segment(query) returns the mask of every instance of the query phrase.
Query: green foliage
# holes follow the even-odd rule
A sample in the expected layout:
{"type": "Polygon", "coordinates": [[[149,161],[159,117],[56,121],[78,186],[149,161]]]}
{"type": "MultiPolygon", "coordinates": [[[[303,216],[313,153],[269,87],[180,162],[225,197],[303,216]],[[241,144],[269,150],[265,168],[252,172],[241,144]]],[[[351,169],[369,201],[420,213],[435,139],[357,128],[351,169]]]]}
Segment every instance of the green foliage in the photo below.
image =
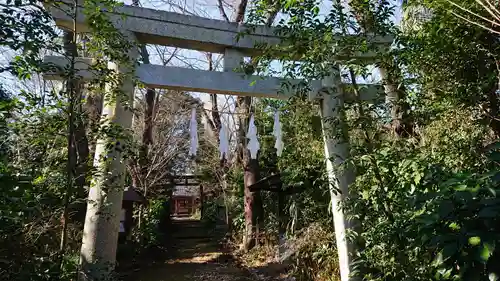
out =
{"type": "Polygon", "coordinates": [[[220,201],[221,200],[216,200],[216,198],[212,198],[209,200],[207,200],[203,202],[203,213],[201,219],[202,222],[209,225],[213,225],[220,219],[219,216],[219,211],[220,205],[218,201],[220,201]]]}
{"type": "MultiPolygon", "coordinates": [[[[500,199],[496,196],[500,185],[500,166],[494,172],[485,175],[477,174],[453,174],[445,181],[440,181],[434,192],[429,192],[417,197],[417,206],[421,206],[416,214],[413,227],[416,227],[416,243],[431,253],[434,259],[432,265],[436,267],[436,279],[489,280],[499,277],[500,253],[496,248],[500,240],[498,233],[500,205],[500,199]]],[[[442,172],[432,175],[436,178],[442,178],[442,172]]]]}
{"type": "Polygon", "coordinates": [[[231,219],[231,227],[235,233],[241,233],[245,229],[244,208],[244,188],[243,181],[244,183],[243,175],[243,171],[237,168],[235,169],[231,169],[227,175],[228,189],[227,193],[232,194],[233,201],[230,206],[229,211],[231,219]]]}
{"type": "Polygon", "coordinates": [[[355,214],[364,232],[360,234],[364,247],[357,262],[359,273],[368,280],[391,280],[407,278],[409,273],[413,280],[446,279],[471,280],[468,274],[477,274],[477,280],[484,280],[497,266],[496,255],[493,245],[497,243],[499,237],[494,234],[497,226],[496,217],[491,212],[500,207],[495,191],[499,185],[492,178],[499,175],[498,166],[488,176],[454,171],[442,164],[429,164],[429,158],[424,158],[418,155],[410,160],[407,155],[412,151],[393,151],[383,150],[375,154],[378,169],[383,182],[376,181],[377,176],[370,170],[358,177],[354,188],[357,194],[347,205],[348,213],[355,214]],[[478,245],[469,245],[475,240],[478,245]]]}
{"type": "MultiPolygon", "coordinates": [[[[430,11],[427,19],[419,21],[420,27],[416,30],[402,34],[398,41],[402,48],[397,53],[401,61],[408,69],[412,76],[411,82],[416,84],[418,90],[412,98],[418,105],[425,106],[425,112],[417,111],[415,116],[424,118],[421,121],[430,120],[432,115],[437,115],[450,106],[459,107],[475,106],[474,118],[493,129],[497,137],[499,136],[499,124],[494,117],[498,114],[498,97],[496,93],[498,86],[498,53],[500,45],[497,39],[497,35],[472,24],[468,24],[451,12],[457,12],[455,8],[445,1],[409,1],[412,8],[430,11]]],[[[479,13],[477,4],[473,1],[463,1],[462,5],[471,10],[479,13]]]]}
{"type": "Polygon", "coordinates": [[[57,46],[51,45],[52,41],[56,35],[50,16],[43,7],[43,1],[33,0],[8,0],[2,3],[0,14],[0,21],[2,24],[0,27],[0,48],[6,48],[12,50],[22,52],[10,61],[8,66],[0,67],[0,73],[6,71],[10,72],[23,79],[29,79],[34,72],[39,72],[42,67],[42,61],[39,54],[43,50],[57,50],[57,46]]]}
{"type": "MultiPolygon", "coordinates": [[[[7,72],[18,77],[18,91],[7,94],[0,86],[0,190],[0,223],[0,272],[4,280],[74,280],[79,254],[84,211],[83,197],[86,192],[83,187],[87,184],[91,173],[77,172],[86,169],[88,157],[80,150],[77,156],[74,148],[88,141],[87,136],[95,136],[94,127],[86,130],[85,126],[89,123],[88,116],[82,112],[84,100],[75,86],[77,79],[73,66],[63,70],[63,77],[69,79],[61,90],[35,89],[25,86],[48,67],[42,63],[42,55],[47,52],[60,52],[62,48],[55,32],[53,20],[44,7],[47,2],[27,0],[7,0],[2,3],[0,9],[0,48],[14,54],[7,64],[0,66],[0,72],[7,72]],[[76,125],[82,128],[77,136],[73,133],[76,125]],[[73,189],[76,180],[80,180],[79,189],[73,189]],[[64,209],[69,215],[63,218],[64,209]]],[[[102,50],[97,53],[123,60],[123,49],[107,50],[105,43],[121,44],[120,38],[112,37],[112,27],[99,10],[95,8],[98,3],[86,1],[86,9],[94,9],[93,24],[106,31],[105,38],[99,36],[99,30],[91,35],[102,50]]],[[[95,89],[107,82],[112,85],[118,85],[124,77],[117,77],[108,71],[99,76],[100,80],[91,82],[89,89],[95,89]]],[[[111,138],[122,131],[113,128],[96,134],[107,134],[111,138]]],[[[111,7],[111,1],[106,7],[111,7]]]]}
{"type": "MultiPolygon", "coordinates": [[[[312,222],[320,220],[329,220],[321,214],[327,207],[329,202],[328,193],[327,181],[325,177],[325,170],[321,132],[315,123],[318,119],[319,110],[314,110],[316,106],[302,98],[295,98],[284,103],[266,99],[255,106],[261,109],[255,115],[261,141],[261,148],[259,156],[262,177],[269,176],[271,171],[276,168],[283,174],[284,185],[286,186],[300,182],[305,183],[298,192],[286,197],[288,215],[290,219],[289,226],[291,231],[298,229],[312,222]],[[280,119],[285,147],[281,156],[277,158],[275,146],[275,139],[272,134],[275,109],[280,111],[280,119]]],[[[270,216],[276,213],[277,197],[273,194],[263,192],[266,212],[270,216]]],[[[268,223],[274,224],[272,218],[268,223]]]]}
{"type": "MultiPolygon", "coordinates": [[[[2,113],[8,125],[3,128],[7,134],[2,135],[5,147],[3,157],[5,157],[0,166],[0,186],[2,190],[0,197],[0,218],[2,226],[0,230],[0,259],[6,263],[6,271],[1,273],[8,280],[58,280],[68,280],[75,271],[71,269],[74,264],[64,258],[61,268],[58,261],[60,257],[57,253],[60,241],[60,219],[63,203],[65,180],[65,167],[66,152],[60,148],[65,146],[66,138],[63,133],[66,128],[63,117],[53,113],[62,103],[46,103],[44,107],[40,106],[39,101],[36,96],[32,96],[27,93],[21,93],[18,100],[12,99],[3,104],[2,113]]],[[[67,246],[76,250],[81,224],[73,220],[69,225],[68,231],[71,243],[67,246]]]]}
{"type": "MultiPolygon", "coordinates": [[[[389,22],[394,8],[388,1],[349,1],[351,11],[344,12],[334,5],[326,16],[318,16],[318,1],[283,1],[283,12],[289,16],[278,24],[281,34],[289,38],[279,46],[267,46],[261,62],[265,64],[277,51],[292,63],[285,63],[284,70],[287,76],[321,79],[326,76],[332,65],[340,63],[338,54],[348,50],[366,52],[374,48],[364,40],[364,32],[368,29],[380,34],[393,33],[396,37],[396,45],[389,56],[379,57],[383,61],[392,60],[404,73],[403,86],[408,89],[403,98],[410,106],[410,112],[404,112],[414,122],[415,132],[406,138],[398,138],[389,133],[385,125],[391,115],[389,106],[357,102],[346,105],[345,110],[351,148],[351,157],[348,162],[357,173],[356,181],[350,187],[352,194],[343,207],[348,216],[359,223],[348,235],[358,247],[354,273],[365,280],[496,280],[498,264],[497,253],[497,214],[498,162],[487,158],[487,148],[499,137],[498,114],[498,44],[497,35],[467,23],[450,12],[453,8],[447,1],[405,1],[411,5],[428,9],[430,17],[423,21],[416,19],[418,27],[411,32],[401,33],[389,22]],[[358,34],[352,41],[334,39],[332,35],[347,32],[358,34]],[[342,45],[349,42],[353,45],[347,48],[342,45]],[[362,26],[370,22],[370,28],[362,26]],[[301,64],[294,62],[300,57],[301,64]]],[[[308,161],[320,163],[320,157],[309,151],[282,166],[304,179],[308,161]],[[304,165],[294,166],[299,160],[304,165]]],[[[286,153],[278,160],[274,160],[267,151],[271,145],[264,138],[261,161],[265,166],[287,157],[286,153]]],[[[301,209],[313,221],[325,219],[324,212],[309,206],[301,209]]],[[[368,72],[366,68],[350,65],[360,61],[350,60],[342,62],[356,75],[365,77],[368,72]]],[[[262,1],[257,6],[252,19],[257,23],[266,13],[269,5],[262,1]]],[[[268,129],[259,132],[262,137],[270,134],[269,118],[260,125],[268,129]]],[[[477,13],[477,4],[467,0],[464,5],[477,13]]],[[[287,149],[302,151],[300,146],[289,146],[287,141],[287,149]]],[[[305,134],[307,130],[295,128],[294,134],[305,134]]],[[[312,203],[323,202],[319,197],[312,197],[312,203]]],[[[313,145],[315,141],[307,140],[306,147],[313,145]]]]}
{"type": "MultiPolygon", "coordinates": [[[[7,94],[3,88],[0,88],[0,129],[1,133],[0,180],[0,245],[1,275],[4,280],[67,280],[75,273],[69,261],[57,262],[61,257],[54,250],[59,247],[60,232],[59,219],[64,191],[60,188],[64,182],[63,175],[65,155],[60,149],[67,137],[59,134],[65,131],[63,117],[53,113],[66,105],[55,92],[39,95],[24,91],[7,94]],[[52,150],[56,146],[58,151],[52,150]]],[[[18,53],[6,66],[0,68],[0,72],[7,71],[23,80],[30,79],[34,73],[41,71],[43,67],[40,55],[43,50],[57,50],[59,46],[52,44],[56,35],[53,28],[51,18],[42,7],[40,1],[7,1],[2,6],[0,14],[0,47],[18,53]]],[[[76,225],[70,225],[70,238],[78,232],[76,225]]]]}
{"type": "Polygon", "coordinates": [[[143,215],[142,220],[140,227],[134,230],[138,236],[138,239],[142,242],[144,246],[154,246],[161,245],[164,240],[164,235],[160,229],[161,221],[166,214],[165,205],[165,200],[159,199],[150,201],[146,211],[143,215]]]}

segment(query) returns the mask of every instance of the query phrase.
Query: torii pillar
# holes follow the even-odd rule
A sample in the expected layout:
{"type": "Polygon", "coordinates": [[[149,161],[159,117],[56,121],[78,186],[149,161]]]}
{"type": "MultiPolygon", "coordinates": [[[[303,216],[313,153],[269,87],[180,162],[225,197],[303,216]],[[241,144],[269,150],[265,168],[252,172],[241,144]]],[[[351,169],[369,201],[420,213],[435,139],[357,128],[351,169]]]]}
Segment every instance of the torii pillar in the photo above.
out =
{"type": "MultiPolygon", "coordinates": [[[[126,140],[121,136],[117,137],[112,135],[100,135],[97,141],[94,163],[94,167],[96,171],[90,186],[83,235],[80,259],[80,269],[79,280],[83,281],[92,280],[107,280],[113,273],[115,266],[121,207],[124,189],[125,169],[125,164],[122,158],[122,153],[126,140]]],[[[132,124],[133,113],[130,109],[133,103],[134,88],[133,79],[133,69],[129,69],[129,65],[122,65],[110,62],[107,67],[126,77],[122,82],[118,90],[109,85],[106,86],[106,91],[101,118],[101,128],[103,132],[119,133],[120,130],[128,130],[132,124]],[[114,129],[115,125],[119,130],[114,129]]],[[[136,48],[132,47],[127,54],[133,68],[138,55],[136,48]]],[[[135,46],[135,34],[121,30],[124,37],[135,46]]]]}
{"type": "Polygon", "coordinates": [[[334,67],[330,75],[322,80],[323,89],[320,102],[321,106],[320,113],[322,125],[326,163],[331,201],[331,209],[333,217],[340,272],[342,281],[347,281],[351,280],[350,276],[352,260],[353,246],[346,240],[346,230],[352,227],[352,223],[346,219],[344,212],[340,208],[340,204],[349,194],[349,186],[354,180],[354,175],[351,167],[345,166],[347,158],[349,157],[349,146],[347,132],[344,121],[344,93],[341,84],[341,79],[340,72],[338,67],[334,67]]]}

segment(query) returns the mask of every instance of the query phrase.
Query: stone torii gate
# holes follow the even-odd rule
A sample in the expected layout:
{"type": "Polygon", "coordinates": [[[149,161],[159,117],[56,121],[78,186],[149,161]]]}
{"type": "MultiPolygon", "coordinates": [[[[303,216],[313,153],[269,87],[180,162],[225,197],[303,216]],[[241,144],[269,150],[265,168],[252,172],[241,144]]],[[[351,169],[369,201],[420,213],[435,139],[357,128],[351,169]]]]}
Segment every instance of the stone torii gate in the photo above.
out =
{"type": "MultiPolygon", "coordinates": [[[[135,75],[146,87],[187,91],[257,97],[262,98],[288,99],[294,92],[286,92],[279,94],[283,82],[298,84],[300,80],[286,80],[272,77],[246,76],[233,71],[240,66],[244,57],[258,55],[259,51],[255,46],[260,43],[277,44],[281,41],[273,28],[258,26],[249,34],[237,39],[237,35],[247,27],[233,23],[153,9],[125,5],[107,13],[111,22],[131,40],[143,44],[154,44],[215,53],[223,54],[223,72],[208,71],[150,64],[140,64],[135,70],[135,75]]],[[[342,84],[339,70],[334,68],[329,76],[320,81],[312,81],[310,98],[320,99],[325,156],[327,164],[327,171],[331,186],[332,208],[342,281],[349,280],[351,260],[350,253],[352,249],[345,239],[345,232],[350,226],[343,213],[338,207],[340,201],[348,195],[348,186],[353,180],[353,175],[336,169],[348,156],[348,143],[331,133],[335,128],[333,122],[324,121],[338,116],[345,101],[351,100],[353,96],[350,88],[342,84]],[[325,92],[333,93],[324,96],[325,92]],[[340,195],[334,190],[340,190],[340,195]]],[[[121,202],[124,190],[119,188],[110,189],[107,182],[94,181],[89,192],[89,202],[94,202],[98,207],[88,204],[82,247],[82,263],[89,262],[88,267],[99,270],[115,263],[120,207],[108,203],[116,201],[121,202]],[[105,209],[111,215],[108,219],[102,220],[96,225],[100,212],[105,209]]],[[[76,26],[76,32],[90,32],[83,13],[82,0],[76,5],[77,11],[73,11],[74,3],[67,1],[59,7],[49,6],[45,7],[53,16],[58,27],[71,30],[76,26]],[[74,17],[68,14],[77,15],[74,23],[74,17]]],[[[119,103],[109,102],[104,105],[102,116],[125,128],[131,128],[133,114],[119,103]]],[[[118,153],[114,152],[112,162],[107,167],[101,167],[99,160],[105,153],[106,139],[100,139],[97,146],[94,165],[100,171],[106,171],[119,178],[122,184],[125,167],[118,153]]],[[[94,75],[89,68],[92,62],[92,58],[76,58],[77,75],[83,80],[93,79],[94,75]]],[[[360,89],[361,100],[373,100],[383,95],[383,88],[379,85],[363,85],[360,89]]],[[[44,60],[63,68],[69,64],[69,58],[48,55],[44,60]]],[[[369,41],[382,49],[388,47],[393,39],[388,37],[372,37],[369,41]]],[[[121,86],[129,99],[133,99],[134,85],[129,80],[121,86]]],[[[63,79],[61,73],[53,72],[44,74],[46,79],[59,80],[63,79]]],[[[376,59],[376,53],[364,53],[353,56],[362,59],[376,59]]],[[[109,67],[124,72],[128,70],[111,62],[109,67]]],[[[131,50],[132,57],[137,59],[137,51],[131,50]]]]}

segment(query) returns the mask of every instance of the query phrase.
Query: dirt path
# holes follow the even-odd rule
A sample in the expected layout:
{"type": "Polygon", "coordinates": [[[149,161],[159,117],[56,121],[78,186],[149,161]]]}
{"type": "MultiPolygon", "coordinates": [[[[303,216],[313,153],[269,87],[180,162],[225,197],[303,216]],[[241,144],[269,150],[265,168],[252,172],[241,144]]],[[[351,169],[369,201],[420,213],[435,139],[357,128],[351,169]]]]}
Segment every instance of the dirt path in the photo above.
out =
{"type": "Polygon", "coordinates": [[[159,265],[146,269],[140,271],[132,276],[130,280],[139,281],[212,281],[249,281],[253,280],[244,272],[231,263],[220,262],[212,259],[205,260],[205,257],[195,257],[191,259],[176,260],[166,261],[164,265],[159,265]]]}
{"type": "Polygon", "coordinates": [[[224,252],[223,247],[219,245],[221,235],[213,231],[207,232],[199,222],[190,221],[177,223],[177,233],[175,233],[173,246],[174,250],[173,257],[149,267],[144,267],[126,277],[127,281],[255,281],[246,271],[237,267],[233,261],[230,255],[224,252]]]}

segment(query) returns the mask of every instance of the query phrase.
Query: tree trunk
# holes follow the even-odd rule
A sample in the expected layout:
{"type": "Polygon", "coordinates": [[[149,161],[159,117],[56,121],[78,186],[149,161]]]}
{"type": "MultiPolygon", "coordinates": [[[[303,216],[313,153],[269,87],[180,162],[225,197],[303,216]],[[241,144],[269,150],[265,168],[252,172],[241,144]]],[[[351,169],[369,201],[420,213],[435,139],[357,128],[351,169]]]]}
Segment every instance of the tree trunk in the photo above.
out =
{"type": "Polygon", "coordinates": [[[145,98],[146,102],[146,105],[144,109],[144,129],[142,137],[142,142],[139,155],[139,160],[140,170],[143,187],[144,196],[146,196],[147,189],[146,176],[147,178],[148,166],[149,161],[148,158],[149,148],[153,143],[153,113],[155,98],[155,89],[147,89],[145,98]]]}
{"type": "Polygon", "coordinates": [[[248,2],[248,0],[240,0],[237,10],[235,14],[234,22],[238,23],[239,24],[243,23],[244,18],[248,2]]]}
{"type": "MultiPolygon", "coordinates": [[[[251,159],[250,153],[246,147],[247,141],[245,130],[248,128],[249,119],[249,115],[251,111],[251,97],[241,97],[237,99],[238,115],[238,154],[244,170],[244,189],[245,229],[243,245],[244,249],[248,251],[254,247],[258,241],[259,235],[258,231],[264,227],[264,216],[261,196],[259,192],[251,192],[249,186],[255,183],[260,179],[259,164],[258,159],[251,159]]],[[[243,23],[248,1],[246,0],[241,0],[233,21],[239,24],[243,23]]],[[[224,60],[224,70],[229,71],[238,66],[234,59],[226,56],[236,51],[227,49],[224,60]],[[232,60],[226,64],[226,59],[232,60]]],[[[271,25],[280,8],[280,4],[275,4],[270,12],[267,16],[266,24],[271,25]]]]}
{"type": "MultiPolygon", "coordinates": [[[[75,103],[73,109],[75,113],[74,118],[74,131],[75,151],[77,158],[75,161],[75,185],[78,193],[85,190],[86,180],[86,176],[88,169],[89,145],[86,132],[86,127],[83,116],[84,114],[83,106],[81,102],[83,88],[80,80],[72,79],[66,83],[68,89],[71,89],[75,103]]],[[[66,56],[75,58],[78,57],[78,52],[73,32],[69,31],[64,31],[64,47],[66,56]]]]}
{"type": "MultiPolygon", "coordinates": [[[[147,184],[146,180],[148,169],[148,158],[149,148],[153,143],[153,115],[155,103],[155,89],[151,88],[147,88],[145,98],[146,104],[144,110],[144,130],[142,136],[142,141],[139,153],[139,173],[133,173],[132,177],[133,185],[137,187],[142,187],[145,197],[147,194],[147,184]]],[[[150,64],[149,54],[147,49],[144,44],[140,49],[140,54],[144,64],[150,64]]],[[[140,2],[139,0],[133,0],[132,3],[133,6],[139,6],[140,2]]]]}
{"type": "MultiPolygon", "coordinates": [[[[66,187],[63,202],[62,227],[59,252],[59,268],[61,268],[63,264],[63,258],[65,253],[67,237],[67,231],[69,220],[69,208],[74,186],[73,187],[74,176],[77,160],[77,151],[75,145],[76,138],[75,135],[75,117],[78,113],[74,110],[79,106],[75,103],[81,99],[79,99],[81,83],[74,77],[69,77],[66,83],[66,92],[68,105],[67,110],[68,119],[67,152],[68,153],[66,171],[66,187]]],[[[63,36],[65,53],[72,63],[71,67],[74,68],[74,59],[78,56],[75,40],[75,34],[69,31],[65,31],[63,36]]]]}
{"type": "Polygon", "coordinates": [[[379,70],[384,87],[386,98],[386,103],[390,106],[391,126],[392,130],[396,136],[405,137],[413,135],[413,127],[410,120],[408,103],[404,100],[406,95],[406,89],[402,83],[398,83],[394,78],[398,76],[397,72],[400,72],[399,68],[395,65],[390,66],[390,64],[383,64],[379,66],[379,70]]]}
{"type": "MultiPolygon", "coordinates": [[[[212,119],[210,124],[218,143],[219,143],[219,133],[222,127],[222,123],[221,118],[218,107],[218,95],[216,94],[210,94],[211,108],[211,115],[212,119]]],[[[210,71],[214,71],[213,58],[211,53],[207,53],[208,65],[208,70],[210,71]]],[[[225,160],[225,156],[221,161],[221,166],[224,166],[225,160]]],[[[207,121],[210,122],[210,121],[207,117],[207,121]]]]}
{"type": "Polygon", "coordinates": [[[244,154],[244,193],[245,223],[245,228],[244,249],[247,251],[253,248],[258,242],[259,231],[262,227],[262,200],[259,192],[251,192],[248,187],[259,180],[259,167],[257,159],[250,159],[250,154],[247,150],[244,154]]]}
{"type": "MultiPolygon", "coordinates": [[[[66,83],[66,87],[71,95],[72,103],[71,109],[72,111],[71,124],[72,140],[73,144],[71,146],[72,151],[68,152],[73,159],[71,160],[74,185],[74,192],[72,189],[71,193],[75,193],[78,199],[82,199],[85,198],[86,192],[87,178],[86,178],[88,170],[89,144],[86,131],[87,126],[85,122],[83,106],[81,102],[83,89],[83,85],[82,82],[74,78],[70,78],[66,83]]],[[[74,58],[78,57],[78,52],[73,32],[69,31],[65,31],[63,37],[65,55],[69,58],[74,58]]],[[[84,213],[84,209],[78,209],[77,212],[76,218],[80,217],[80,213],[84,213]]]]}
{"type": "MultiPolygon", "coordinates": [[[[140,154],[139,156],[140,160],[141,172],[141,176],[144,182],[146,179],[148,162],[148,156],[149,148],[153,143],[153,115],[155,99],[155,89],[147,88],[145,97],[146,105],[144,109],[144,129],[142,137],[142,144],[140,154]]],[[[149,64],[149,55],[145,46],[143,46],[141,50],[141,55],[145,64],[149,64]]]]}
{"type": "MultiPolygon", "coordinates": [[[[85,110],[88,117],[88,127],[92,130],[96,131],[95,128],[99,127],[100,118],[102,111],[103,103],[102,98],[103,98],[101,93],[89,93],[86,98],[85,110]]],[[[96,147],[96,141],[95,137],[89,140],[89,158],[94,159],[96,147]]]]}
{"type": "MultiPolygon", "coordinates": [[[[149,159],[148,156],[150,147],[153,143],[153,117],[156,97],[155,89],[151,88],[146,89],[145,101],[146,103],[144,109],[144,130],[142,136],[142,141],[139,152],[139,173],[132,173],[132,179],[134,187],[141,187],[145,198],[147,198],[148,192],[148,186],[147,179],[149,159]]],[[[149,55],[148,51],[145,45],[143,45],[140,50],[140,54],[144,64],[150,64],[149,55]]],[[[143,219],[145,208],[141,204],[139,212],[139,227],[143,219]]],[[[139,0],[133,0],[133,5],[138,7],[140,3],[139,0]]]]}
{"type": "Polygon", "coordinates": [[[253,248],[258,243],[258,230],[262,228],[263,210],[260,192],[254,192],[250,191],[249,186],[255,183],[260,179],[260,175],[258,159],[251,159],[250,152],[247,148],[246,130],[248,127],[251,102],[251,97],[241,97],[237,99],[238,112],[238,153],[244,172],[244,199],[245,221],[245,228],[243,248],[247,251],[253,248]]]}
{"type": "MultiPolygon", "coordinates": [[[[413,126],[408,112],[409,107],[405,100],[406,94],[406,90],[401,80],[401,71],[392,57],[391,56],[390,61],[383,62],[378,66],[384,87],[386,98],[386,103],[390,106],[391,126],[392,130],[396,136],[404,137],[413,135],[413,126]]],[[[371,9],[368,1],[362,0],[350,0],[349,5],[354,12],[357,21],[361,28],[361,30],[367,33],[377,33],[375,25],[375,14],[371,9]]]]}
{"type": "Polygon", "coordinates": [[[217,139],[219,138],[219,134],[221,127],[221,120],[218,108],[217,94],[212,94],[210,95],[211,103],[211,113],[213,121],[213,126],[215,130],[215,132],[214,133],[217,139]]]}

